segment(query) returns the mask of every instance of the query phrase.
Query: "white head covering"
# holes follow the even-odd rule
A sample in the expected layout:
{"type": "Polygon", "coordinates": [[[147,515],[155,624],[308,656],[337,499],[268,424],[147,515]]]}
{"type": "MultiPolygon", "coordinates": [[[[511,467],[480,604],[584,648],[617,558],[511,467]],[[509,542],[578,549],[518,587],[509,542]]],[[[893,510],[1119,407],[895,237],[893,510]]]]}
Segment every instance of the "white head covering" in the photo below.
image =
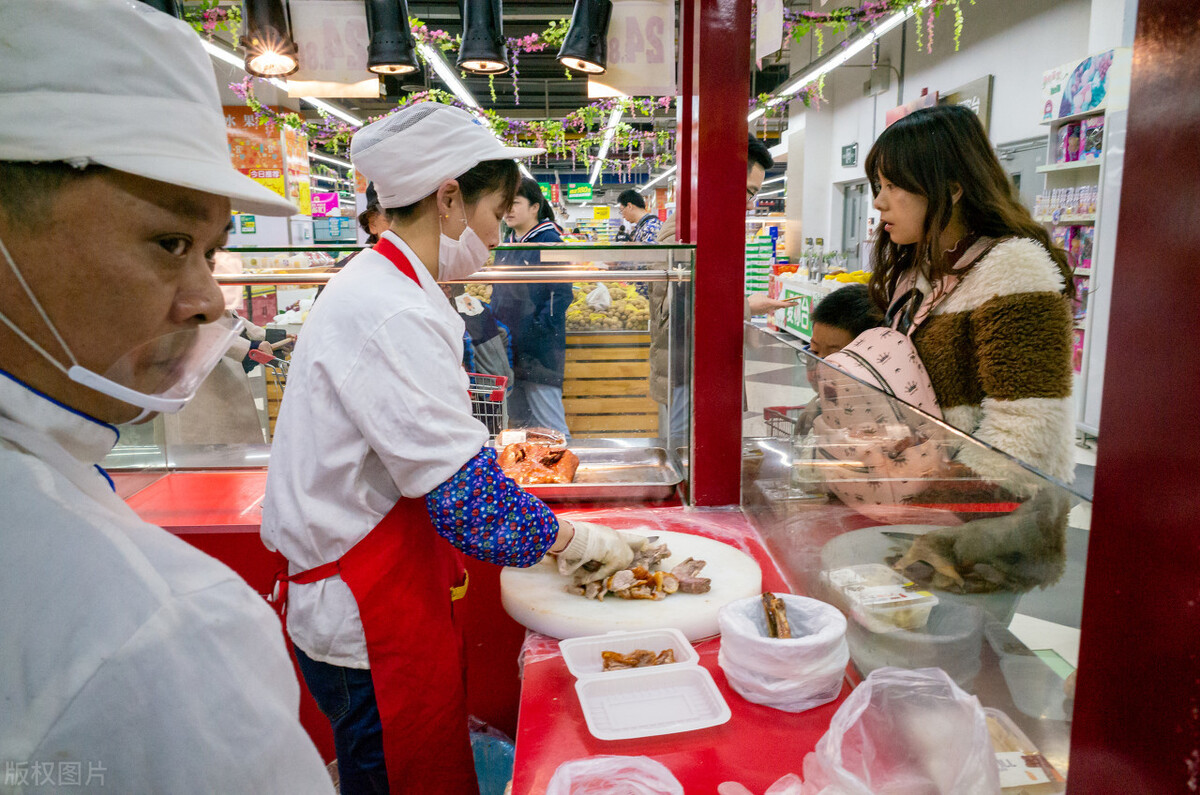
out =
{"type": "Polygon", "coordinates": [[[235,209],[267,215],[290,215],[299,212],[291,203],[232,168],[214,69],[196,34],[187,24],[136,0],[0,0],[0,160],[89,163],[229,198],[235,209]]]}
{"type": "Polygon", "coordinates": [[[382,209],[411,205],[435,192],[444,181],[457,178],[482,161],[531,157],[544,153],[544,148],[506,147],[468,112],[455,107],[434,102],[416,103],[360,129],[351,140],[350,155],[355,169],[374,184],[382,209]]]}

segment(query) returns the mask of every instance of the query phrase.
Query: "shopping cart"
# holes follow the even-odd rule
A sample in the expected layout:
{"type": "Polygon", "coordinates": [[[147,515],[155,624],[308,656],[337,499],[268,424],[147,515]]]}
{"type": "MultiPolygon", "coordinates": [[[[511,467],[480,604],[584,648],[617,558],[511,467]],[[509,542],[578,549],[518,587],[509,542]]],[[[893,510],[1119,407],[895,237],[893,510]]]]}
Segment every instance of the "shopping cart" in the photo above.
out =
{"type": "Polygon", "coordinates": [[[773,437],[790,438],[798,435],[800,421],[801,417],[807,406],[777,406],[763,408],[763,420],[768,429],[768,435],[773,437]]]}
{"type": "Polygon", "coordinates": [[[281,400],[287,377],[287,371],[290,364],[288,360],[277,357],[271,352],[256,349],[249,352],[248,357],[263,365],[264,370],[270,374],[276,390],[281,400]]]}
{"type": "Polygon", "coordinates": [[[470,381],[469,392],[473,416],[486,426],[491,437],[494,437],[507,426],[507,404],[505,399],[508,377],[477,373],[468,373],[470,381]]]}

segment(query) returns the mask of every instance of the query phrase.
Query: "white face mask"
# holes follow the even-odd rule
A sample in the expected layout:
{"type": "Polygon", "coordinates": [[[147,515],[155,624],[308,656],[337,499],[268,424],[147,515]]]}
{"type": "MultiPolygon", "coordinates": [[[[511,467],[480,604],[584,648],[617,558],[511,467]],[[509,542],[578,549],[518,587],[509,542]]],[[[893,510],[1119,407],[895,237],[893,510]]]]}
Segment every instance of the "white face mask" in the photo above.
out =
{"type": "Polygon", "coordinates": [[[132,422],[137,422],[156,412],[174,413],[183,408],[232,344],[245,324],[241,319],[226,315],[216,322],[160,336],[134,348],[121,357],[102,375],[81,366],[23,277],[4,244],[0,240],[0,252],[43,321],[69,359],[70,366],[58,361],[1,312],[0,320],[36,352],[75,382],[120,401],[144,409],[132,422]]]}
{"type": "Polygon", "coordinates": [[[485,265],[490,253],[486,245],[478,236],[463,217],[464,229],[457,241],[441,232],[438,259],[438,280],[451,281],[465,278],[475,273],[485,265]]]}

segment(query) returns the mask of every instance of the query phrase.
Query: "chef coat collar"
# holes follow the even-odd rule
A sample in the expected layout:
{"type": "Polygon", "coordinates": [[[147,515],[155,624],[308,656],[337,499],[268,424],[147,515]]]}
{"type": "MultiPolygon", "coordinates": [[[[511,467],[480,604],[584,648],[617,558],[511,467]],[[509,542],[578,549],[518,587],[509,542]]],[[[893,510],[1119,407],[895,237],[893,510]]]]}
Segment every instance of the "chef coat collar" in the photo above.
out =
{"type": "Polygon", "coordinates": [[[0,370],[0,408],[1,415],[35,432],[49,437],[71,455],[89,465],[96,465],[105,458],[119,440],[119,431],[115,426],[100,421],[64,404],[26,384],[4,370],[0,370]]]}

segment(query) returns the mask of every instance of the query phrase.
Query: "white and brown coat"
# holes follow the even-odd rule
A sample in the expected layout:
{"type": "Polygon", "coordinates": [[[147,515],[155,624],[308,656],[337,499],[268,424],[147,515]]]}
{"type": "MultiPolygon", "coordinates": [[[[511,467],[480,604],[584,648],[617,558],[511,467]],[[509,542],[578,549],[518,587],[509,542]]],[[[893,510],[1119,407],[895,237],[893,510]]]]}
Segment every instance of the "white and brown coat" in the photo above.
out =
{"type": "MultiPolygon", "coordinates": [[[[1063,295],[1064,277],[1045,249],[1033,239],[1009,239],[998,244],[975,264],[914,334],[912,339],[930,376],[945,419],[954,426],[1056,478],[1070,483],[1074,474],[1073,456],[1074,414],[1072,396],[1072,317],[1068,301],[1063,295]]],[[[995,457],[980,449],[967,447],[960,451],[958,459],[986,477],[1005,478],[995,457]]]]}

